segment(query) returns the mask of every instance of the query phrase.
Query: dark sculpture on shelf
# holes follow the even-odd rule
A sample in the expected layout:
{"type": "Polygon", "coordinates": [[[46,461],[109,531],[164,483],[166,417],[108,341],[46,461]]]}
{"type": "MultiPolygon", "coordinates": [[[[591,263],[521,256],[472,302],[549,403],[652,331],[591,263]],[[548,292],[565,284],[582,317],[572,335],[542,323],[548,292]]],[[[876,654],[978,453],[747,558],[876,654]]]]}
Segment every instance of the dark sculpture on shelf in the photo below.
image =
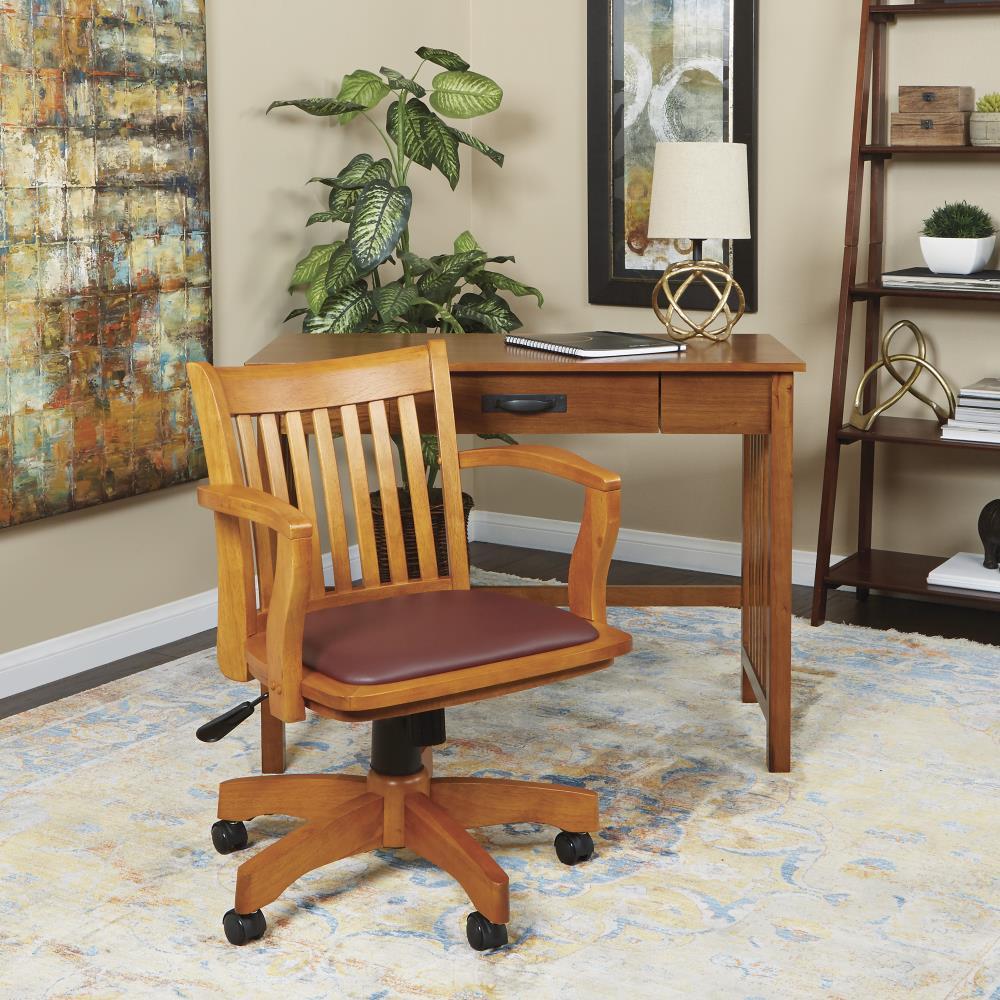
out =
{"type": "Polygon", "coordinates": [[[1000,499],[991,502],[983,510],[979,519],[979,533],[982,540],[985,552],[984,566],[988,569],[1000,569],[1000,499]]]}

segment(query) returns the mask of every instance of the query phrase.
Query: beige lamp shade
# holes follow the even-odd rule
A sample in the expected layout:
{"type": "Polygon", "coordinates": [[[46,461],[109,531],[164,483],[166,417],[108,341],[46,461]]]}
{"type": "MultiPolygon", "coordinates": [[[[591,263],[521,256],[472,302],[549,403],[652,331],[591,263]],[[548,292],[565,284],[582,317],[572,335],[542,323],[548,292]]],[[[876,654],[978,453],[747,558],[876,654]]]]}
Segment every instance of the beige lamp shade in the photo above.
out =
{"type": "Polygon", "coordinates": [[[747,148],[745,144],[716,143],[660,143],[656,146],[653,186],[649,215],[648,236],[652,239],[745,239],[751,238],[747,148]]]}

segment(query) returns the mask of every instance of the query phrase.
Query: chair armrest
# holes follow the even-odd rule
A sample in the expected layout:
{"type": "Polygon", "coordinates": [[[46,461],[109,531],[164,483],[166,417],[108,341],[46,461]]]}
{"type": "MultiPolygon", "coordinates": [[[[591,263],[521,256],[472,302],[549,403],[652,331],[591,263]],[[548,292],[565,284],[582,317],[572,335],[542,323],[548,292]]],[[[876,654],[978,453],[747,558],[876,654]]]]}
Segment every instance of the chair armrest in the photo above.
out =
{"type": "MultiPolygon", "coordinates": [[[[305,616],[310,593],[313,527],[311,521],[295,507],[262,491],[240,486],[203,486],[198,488],[199,504],[221,515],[221,521],[231,518],[255,523],[275,531],[278,536],[272,590],[266,623],[267,686],[271,714],[284,722],[300,721],[305,718],[305,706],[301,691],[303,668],[301,659],[305,616]]],[[[220,635],[228,601],[222,599],[224,577],[228,569],[223,551],[220,547],[220,635]]],[[[239,538],[233,538],[234,547],[238,550],[244,545],[239,538]]],[[[234,593],[239,589],[234,583],[230,585],[234,593]]]]}
{"type": "Polygon", "coordinates": [[[511,446],[503,448],[490,448],[464,452],[459,455],[462,468],[512,467],[541,471],[584,486],[586,491],[580,530],[572,553],[568,584],[570,609],[574,614],[595,622],[606,623],[607,578],[620,524],[621,479],[619,475],[604,469],[566,450],[548,446],[511,446]]]}
{"type": "Polygon", "coordinates": [[[291,539],[311,537],[313,528],[310,520],[290,504],[260,490],[239,486],[200,486],[197,492],[199,505],[218,513],[234,516],[270,528],[282,536],[291,539]]]}
{"type": "Polygon", "coordinates": [[[621,479],[619,475],[594,464],[569,451],[555,447],[539,445],[519,445],[500,448],[486,448],[459,453],[461,468],[470,469],[489,467],[507,467],[534,470],[549,474],[601,492],[617,491],[621,489],[621,479]]]}

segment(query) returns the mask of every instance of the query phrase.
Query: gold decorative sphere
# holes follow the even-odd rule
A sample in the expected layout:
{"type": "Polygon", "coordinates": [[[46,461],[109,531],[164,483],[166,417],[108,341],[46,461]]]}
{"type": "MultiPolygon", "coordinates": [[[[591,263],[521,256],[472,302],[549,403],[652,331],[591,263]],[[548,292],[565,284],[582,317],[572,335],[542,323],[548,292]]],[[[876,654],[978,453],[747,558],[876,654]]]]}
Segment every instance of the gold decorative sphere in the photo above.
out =
{"type": "Polygon", "coordinates": [[[728,340],[734,328],[746,312],[746,300],[742,288],[725,265],[716,261],[681,261],[671,266],[656,285],[653,295],[653,310],[673,341],[684,342],[699,337],[718,343],[728,340]],[[719,302],[703,322],[699,323],[690,317],[681,304],[684,295],[694,283],[701,283],[708,287],[719,302]],[[735,312],[730,308],[729,299],[735,290],[739,303],[735,312]],[[666,310],[661,305],[661,294],[666,300],[666,310]]]}

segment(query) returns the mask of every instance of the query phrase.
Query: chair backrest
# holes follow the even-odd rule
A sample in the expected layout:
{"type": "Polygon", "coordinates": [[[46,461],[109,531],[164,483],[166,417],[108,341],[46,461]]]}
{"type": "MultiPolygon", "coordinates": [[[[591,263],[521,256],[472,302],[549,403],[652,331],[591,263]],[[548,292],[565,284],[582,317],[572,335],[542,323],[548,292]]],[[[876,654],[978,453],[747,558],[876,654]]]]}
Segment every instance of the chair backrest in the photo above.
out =
{"type": "MultiPolygon", "coordinates": [[[[188,366],[212,486],[249,486],[291,503],[313,523],[310,596],[334,603],[415,591],[469,588],[469,570],[457,444],[446,346],[440,340],[426,345],[320,363],[217,368],[200,362],[188,366]],[[420,434],[438,434],[449,568],[448,576],[439,575],[420,434]],[[412,580],[408,571],[393,449],[398,447],[408,480],[420,574],[412,580]],[[380,581],[364,434],[371,434],[375,474],[380,494],[391,584],[380,581]],[[362,572],[361,584],[352,583],[345,507],[348,492],[353,508],[362,572]],[[325,586],[319,532],[319,510],[324,508],[333,561],[333,589],[325,586]],[[342,435],[346,484],[342,484],[334,441],[342,435]],[[315,483],[312,456],[320,473],[315,483]]],[[[269,528],[218,523],[220,588],[244,595],[247,606],[243,622],[220,620],[220,655],[225,631],[231,652],[256,630],[273,594],[276,536],[269,528]]]]}

